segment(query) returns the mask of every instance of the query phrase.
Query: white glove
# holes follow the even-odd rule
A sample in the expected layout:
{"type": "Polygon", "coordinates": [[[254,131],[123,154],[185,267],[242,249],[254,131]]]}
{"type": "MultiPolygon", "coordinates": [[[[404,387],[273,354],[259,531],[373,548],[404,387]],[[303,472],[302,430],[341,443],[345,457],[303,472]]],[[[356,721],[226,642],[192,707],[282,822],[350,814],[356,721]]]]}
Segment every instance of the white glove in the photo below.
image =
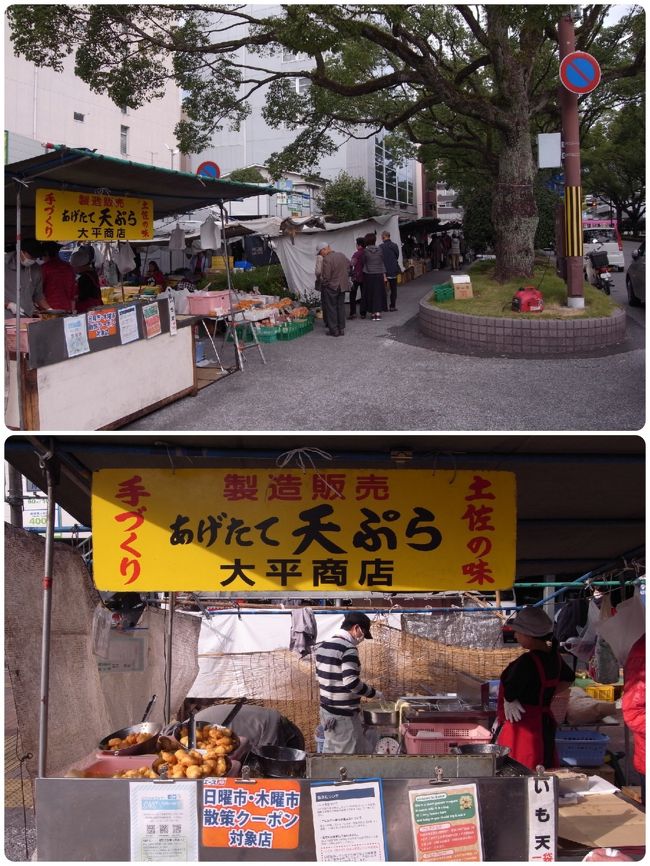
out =
{"type": "Polygon", "coordinates": [[[375,690],[375,696],[373,697],[379,701],[383,700],[383,696],[384,697],[382,692],[378,690],[375,690]]]}
{"type": "Polygon", "coordinates": [[[504,699],[504,712],[506,720],[510,722],[517,722],[521,720],[522,716],[526,711],[519,701],[515,699],[516,700],[510,702],[504,699]]]}
{"type": "Polygon", "coordinates": [[[8,302],[5,307],[14,315],[16,315],[17,309],[17,308],[16,304],[12,302],[8,302]]]}

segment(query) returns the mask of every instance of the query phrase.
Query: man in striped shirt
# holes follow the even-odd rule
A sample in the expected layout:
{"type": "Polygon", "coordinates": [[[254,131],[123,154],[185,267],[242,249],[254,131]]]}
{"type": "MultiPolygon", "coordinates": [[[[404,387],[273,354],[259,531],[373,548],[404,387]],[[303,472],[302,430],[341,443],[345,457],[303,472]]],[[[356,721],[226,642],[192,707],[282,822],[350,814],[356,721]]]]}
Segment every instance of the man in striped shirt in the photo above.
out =
{"type": "Polygon", "coordinates": [[[359,754],[368,753],[370,749],[362,728],[360,710],[360,700],[361,696],[381,698],[381,693],[360,679],[360,662],[357,647],[364,639],[372,639],[369,617],[359,612],[352,612],[345,615],[341,628],[335,632],[331,638],[318,645],[316,653],[316,669],[320,692],[320,718],[324,731],[324,753],[347,754],[359,754]]]}

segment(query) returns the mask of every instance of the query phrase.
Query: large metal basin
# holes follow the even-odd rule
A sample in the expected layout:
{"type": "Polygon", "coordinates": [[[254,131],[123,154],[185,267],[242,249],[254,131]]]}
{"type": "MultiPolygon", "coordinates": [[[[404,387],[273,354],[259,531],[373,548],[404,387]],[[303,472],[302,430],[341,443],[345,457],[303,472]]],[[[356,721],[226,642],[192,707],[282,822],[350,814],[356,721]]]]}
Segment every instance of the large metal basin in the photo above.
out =
{"type": "Polygon", "coordinates": [[[103,738],[100,742],[98,746],[100,750],[109,752],[114,755],[125,755],[148,754],[155,753],[158,737],[162,729],[162,725],[158,723],[148,722],[141,722],[141,723],[121,729],[103,738]],[[120,749],[111,749],[108,745],[109,740],[116,738],[124,739],[130,734],[146,733],[150,736],[142,742],[120,749]]]}

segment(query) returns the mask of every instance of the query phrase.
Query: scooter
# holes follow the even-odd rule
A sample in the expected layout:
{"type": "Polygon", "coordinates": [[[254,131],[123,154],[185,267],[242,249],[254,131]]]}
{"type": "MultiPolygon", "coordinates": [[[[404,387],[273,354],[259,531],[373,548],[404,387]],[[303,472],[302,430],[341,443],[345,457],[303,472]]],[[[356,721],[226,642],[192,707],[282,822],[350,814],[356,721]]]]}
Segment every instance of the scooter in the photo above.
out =
{"type": "Polygon", "coordinates": [[[585,271],[588,282],[609,296],[614,284],[613,278],[610,272],[610,267],[606,250],[596,250],[588,253],[585,271]]]}

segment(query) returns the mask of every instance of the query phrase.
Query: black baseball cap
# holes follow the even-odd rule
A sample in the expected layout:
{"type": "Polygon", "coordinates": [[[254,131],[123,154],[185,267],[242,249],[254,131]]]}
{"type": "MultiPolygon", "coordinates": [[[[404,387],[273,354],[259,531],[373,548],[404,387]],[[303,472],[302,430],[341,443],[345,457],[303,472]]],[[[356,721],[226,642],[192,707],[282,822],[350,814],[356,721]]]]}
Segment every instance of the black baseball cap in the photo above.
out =
{"type": "Polygon", "coordinates": [[[362,629],[366,639],[373,639],[370,630],[371,622],[368,616],[359,612],[351,612],[345,615],[342,625],[342,628],[348,630],[355,625],[359,625],[362,629]]]}

